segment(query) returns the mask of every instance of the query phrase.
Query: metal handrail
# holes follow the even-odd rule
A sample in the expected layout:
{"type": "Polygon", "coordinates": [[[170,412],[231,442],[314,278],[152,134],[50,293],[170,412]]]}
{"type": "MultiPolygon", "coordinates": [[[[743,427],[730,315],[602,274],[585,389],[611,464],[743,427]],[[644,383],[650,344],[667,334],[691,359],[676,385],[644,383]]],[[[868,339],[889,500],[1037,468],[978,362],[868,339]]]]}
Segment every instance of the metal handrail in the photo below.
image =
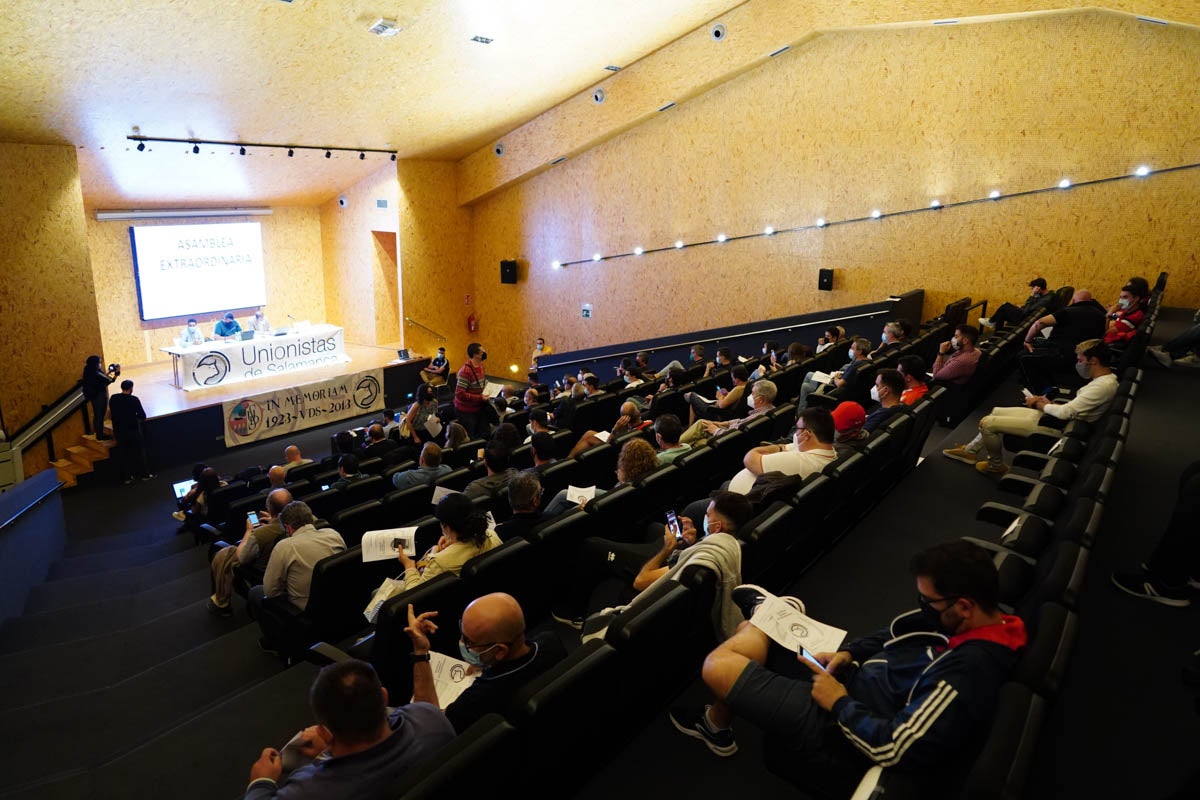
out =
{"type": "Polygon", "coordinates": [[[430,328],[422,323],[411,318],[412,317],[404,316],[405,323],[406,322],[421,328],[433,335],[438,341],[448,341],[448,337],[445,336],[430,328]]]}
{"type": "Polygon", "coordinates": [[[45,410],[43,414],[17,433],[12,439],[12,447],[24,450],[31,443],[42,437],[47,436],[72,413],[84,404],[84,398],[81,386],[76,386],[62,397],[58,402],[45,410]]]}

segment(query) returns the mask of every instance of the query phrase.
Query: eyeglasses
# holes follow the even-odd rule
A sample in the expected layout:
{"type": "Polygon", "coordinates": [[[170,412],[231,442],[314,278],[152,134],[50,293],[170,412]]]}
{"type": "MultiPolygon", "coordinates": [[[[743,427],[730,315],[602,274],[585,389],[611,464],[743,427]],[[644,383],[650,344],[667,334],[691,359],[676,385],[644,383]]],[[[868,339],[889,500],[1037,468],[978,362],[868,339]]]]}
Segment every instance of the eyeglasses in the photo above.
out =
{"type": "Polygon", "coordinates": [[[949,596],[937,598],[930,598],[918,593],[917,603],[922,610],[931,610],[941,612],[933,607],[933,603],[946,602],[950,603],[958,600],[961,596],[949,596]]]}
{"type": "Polygon", "coordinates": [[[460,631],[460,639],[466,647],[473,650],[479,648],[483,648],[485,649],[496,646],[497,642],[489,643],[472,643],[463,631],[461,618],[458,624],[460,631]]]}

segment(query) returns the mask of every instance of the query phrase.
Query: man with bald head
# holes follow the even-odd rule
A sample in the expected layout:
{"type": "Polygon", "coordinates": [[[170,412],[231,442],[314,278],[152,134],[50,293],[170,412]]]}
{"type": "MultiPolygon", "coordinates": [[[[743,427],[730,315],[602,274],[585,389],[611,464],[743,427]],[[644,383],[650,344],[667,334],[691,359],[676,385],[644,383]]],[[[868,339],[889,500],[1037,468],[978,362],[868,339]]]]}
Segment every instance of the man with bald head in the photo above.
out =
{"type": "MultiPolygon", "coordinates": [[[[486,714],[503,711],[516,691],[566,657],[565,651],[553,632],[526,637],[524,613],[515,598],[505,593],[493,593],[477,598],[465,608],[460,623],[459,656],[478,670],[475,681],[444,710],[458,734],[486,714]]],[[[416,615],[411,603],[408,608],[409,625],[405,629],[413,644],[414,688],[413,701],[430,703],[440,707],[429,659],[430,646],[428,636],[437,630],[436,610],[416,615]]]]}
{"type": "Polygon", "coordinates": [[[287,471],[282,466],[274,465],[268,471],[269,487],[262,493],[267,494],[276,489],[283,488],[287,481],[287,471]]]}
{"type": "MultiPolygon", "coordinates": [[[[208,601],[207,608],[209,612],[219,616],[228,617],[234,615],[231,601],[234,567],[243,566],[249,572],[251,585],[261,583],[272,551],[276,543],[285,534],[279,516],[282,509],[294,499],[288,489],[276,488],[267,495],[265,508],[258,513],[260,523],[256,526],[247,519],[243,537],[237,545],[228,545],[214,553],[210,564],[213,592],[208,601]]],[[[273,467],[271,473],[273,481],[275,472],[281,467],[273,467]]]]}
{"type": "Polygon", "coordinates": [[[1106,331],[1106,309],[1086,290],[1079,290],[1073,295],[1070,305],[1040,318],[1033,323],[1025,338],[1026,353],[1021,355],[1018,362],[1024,386],[1037,396],[1045,395],[1047,390],[1057,385],[1077,387],[1083,383],[1071,373],[1075,362],[1075,348],[1082,342],[1095,339],[1103,339],[1106,331]],[[1044,328],[1053,328],[1049,336],[1044,337],[1039,334],[1044,328]]]}
{"type": "Polygon", "coordinates": [[[281,466],[286,472],[301,466],[313,463],[311,459],[304,458],[299,447],[294,445],[290,445],[285,448],[284,455],[284,462],[281,466]]]}
{"type": "Polygon", "coordinates": [[[605,434],[590,430],[586,431],[569,453],[567,458],[573,458],[586,450],[606,442],[612,437],[631,430],[640,430],[649,426],[651,422],[642,420],[639,407],[631,401],[626,400],[620,407],[620,416],[611,430],[605,434]]]}

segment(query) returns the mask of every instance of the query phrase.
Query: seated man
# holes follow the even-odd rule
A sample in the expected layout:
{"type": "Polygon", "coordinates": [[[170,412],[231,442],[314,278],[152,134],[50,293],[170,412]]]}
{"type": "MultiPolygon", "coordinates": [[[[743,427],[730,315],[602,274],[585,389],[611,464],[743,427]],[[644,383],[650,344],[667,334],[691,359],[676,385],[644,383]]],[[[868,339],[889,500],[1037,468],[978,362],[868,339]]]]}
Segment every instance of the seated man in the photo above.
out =
{"type": "Polygon", "coordinates": [[[897,369],[886,368],[878,371],[875,386],[872,391],[872,398],[880,404],[866,418],[863,428],[866,432],[871,433],[897,413],[901,412],[907,408],[900,399],[905,387],[904,378],[897,369]]]}
{"type": "Polygon", "coordinates": [[[727,419],[737,415],[742,402],[746,385],[749,379],[749,372],[743,364],[735,364],[730,371],[733,386],[729,391],[718,387],[715,400],[708,399],[695,392],[688,392],[683,396],[689,404],[689,425],[694,423],[699,419],[727,419]]]}
{"type": "MultiPolygon", "coordinates": [[[[461,733],[486,714],[504,712],[517,691],[566,657],[566,651],[553,631],[526,638],[525,616],[516,599],[505,593],[493,593],[477,598],[467,605],[459,621],[460,635],[459,652],[462,658],[481,670],[470,686],[445,708],[445,715],[457,733],[461,733]]],[[[439,612],[431,611],[416,615],[411,603],[408,607],[409,625],[405,629],[413,643],[414,701],[440,706],[429,658],[430,646],[428,636],[438,628],[433,620],[439,612]]]]}
{"type": "Polygon", "coordinates": [[[751,409],[750,415],[721,422],[705,419],[696,420],[680,437],[680,442],[694,447],[704,443],[707,439],[724,431],[737,429],[748,420],[754,419],[774,409],[774,400],[778,391],[775,382],[761,378],[752,385],[750,397],[746,399],[751,409]]]}
{"type": "Polygon", "coordinates": [[[287,472],[279,464],[268,468],[268,487],[262,490],[262,494],[266,495],[276,489],[283,488],[287,483],[287,472]]]}
{"type": "Polygon", "coordinates": [[[870,352],[869,357],[874,359],[902,346],[907,339],[907,333],[904,323],[898,320],[885,323],[881,335],[880,344],[870,352]]]}
{"type": "Polygon", "coordinates": [[[222,319],[215,324],[214,329],[214,338],[228,340],[232,339],[241,333],[242,329],[240,325],[236,320],[232,311],[225,313],[222,319]]]}
{"type": "Polygon", "coordinates": [[[607,442],[613,437],[629,431],[642,430],[650,425],[651,421],[641,419],[640,410],[634,402],[627,400],[620,407],[620,416],[610,431],[603,438],[595,431],[589,430],[584,433],[568,454],[568,458],[573,458],[586,450],[607,442]]]}
{"type": "Polygon", "coordinates": [[[544,431],[537,431],[530,438],[531,449],[535,468],[541,468],[557,461],[557,446],[551,434],[544,431]]]}
{"type": "Polygon", "coordinates": [[[1063,420],[1080,419],[1089,422],[1099,420],[1116,394],[1118,380],[1109,365],[1111,353],[1107,345],[1097,339],[1081,343],[1077,348],[1077,371],[1088,383],[1078,391],[1073,399],[1064,403],[1055,403],[1043,396],[1032,395],[1026,398],[1024,408],[995,408],[980,421],[979,433],[970,443],[943,451],[946,457],[974,465],[981,474],[1004,475],[1009,469],[1003,460],[1003,433],[1026,437],[1038,431],[1056,435],[1057,429],[1039,426],[1039,421],[1044,414],[1063,420]],[[986,460],[978,459],[981,454],[986,455],[986,460]]]}
{"type": "Polygon", "coordinates": [[[180,340],[180,346],[185,347],[204,344],[204,334],[200,331],[196,318],[189,318],[185,327],[181,333],[180,340]]]}
{"type": "MultiPolygon", "coordinates": [[[[685,373],[687,368],[679,360],[672,360],[660,371],[652,376],[657,379],[667,378],[673,370],[678,370],[685,373]]],[[[703,345],[696,344],[692,346],[689,352],[689,363],[692,367],[705,361],[705,349],[703,345]]]]}
{"type": "Polygon", "coordinates": [[[1104,342],[1111,346],[1121,347],[1133,339],[1138,327],[1145,319],[1145,309],[1149,299],[1148,295],[1143,294],[1139,285],[1131,282],[1122,287],[1117,302],[1107,310],[1106,327],[1104,342]]]}
{"type": "Polygon", "coordinates": [[[313,569],[318,561],[328,556],[345,551],[346,545],[340,534],[332,528],[316,529],[314,516],[308,505],[300,501],[293,501],[285,506],[280,513],[279,518],[286,536],[277,541],[268,561],[262,585],[251,588],[247,600],[247,607],[251,617],[259,620],[263,635],[259,644],[266,652],[274,652],[277,631],[275,620],[262,614],[265,597],[281,597],[301,611],[306,608],[310,594],[313,569]]]}
{"type": "Polygon", "coordinates": [[[659,450],[656,456],[659,464],[670,464],[679,456],[691,450],[691,446],[680,442],[680,438],[683,432],[683,425],[675,414],[666,413],[659,416],[654,422],[655,437],[659,450]]]}
{"type": "Polygon", "coordinates": [[[836,389],[845,389],[850,395],[858,390],[858,371],[870,363],[870,341],[861,337],[856,337],[851,342],[847,352],[850,360],[842,369],[832,374],[832,383],[820,384],[815,378],[815,372],[807,372],[801,387],[797,405],[799,410],[806,408],[808,396],[814,392],[822,393],[836,389]]]}
{"type": "Polygon", "coordinates": [[[530,443],[533,436],[539,433],[553,434],[556,430],[551,424],[552,420],[551,415],[544,409],[536,409],[530,412],[529,423],[527,427],[528,435],[523,443],[530,443]]]}
{"type": "Polygon", "coordinates": [[[901,396],[901,400],[905,405],[912,406],[928,394],[929,389],[925,363],[921,356],[911,353],[900,357],[897,364],[897,370],[903,378],[905,383],[905,389],[901,396]]]}
{"type": "Polygon", "coordinates": [[[964,385],[975,375],[981,354],[976,347],[980,331],[973,326],[964,324],[957,327],[952,338],[940,345],[932,370],[932,379],[950,385],[964,385]]]}
{"type": "Polygon", "coordinates": [[[353,483],[371,477],[361,471],[358,457],[352,454],[347,454],[340,457],[338,461],[338,470],[339,478],[330,483],[330,488],[342,491],[346,490],[353,483]]]}
{"type": "Polygon", "coordinates": [[[584,387],[584,391],[587,398],[599,397],[608,393],[603,389],[598,377],[590,373],[583,376],[582,383],[584,387]]]}
{"type": "Polygon", "coordinates": [[[427,442],[422,448],[419,459],[419,466],[415,469],[401,471],[393,474],[392,479],[393,486],[397,489],[404,489],[419,485],[428,485],[451,471],[451,466],[442,463],[442,449],[436,442],[427,442]]]}
{"type": "Polygon", "coordinates": [[[1041,277],[1037,277],[1028,284],[1031,290],[1030,294],[1022,306],[1018,307],[1010,303],[1004,303],[994,312],[990,318],[979,318],[980,325],[993,327],[996,331],[1015,324],[1046,305],[1050,298],[1047,292],[1047,281],[1041,277]]]}
{"type": "Polygon", "coordinates": [[[298,467],[313,463],[312,459],[304,458],[299,447],[294,445],[290,445],[285,448],[284,454],[285,458],[282,467],[286,472],[298,467]]]}
{"type": "Polygon", "coordinates": [[[864,429],[866,418],[865,411],[859,403],[852,401],[842,401],[831,413],[835,428],[834,448],[838,458],[845,458],[857,452],[865,442],[869,435],[864,429]]]}
{"type": "Polygon", "coordinates": [[[1148,347],[1146,352],[1163,367],[1170,368],[1174,366],[1191,367],[1200,367],[1200,356],[1195,352],[1200,345],[1200,310],[1193,317],[1194,325],[1164,344],[1148,347]]]}
{"type": "Polygon", "coordinates": [[[1056,379],[1061,373],[1069,370],[1074,362],[1074,349],[1080,342],[1103,338],[1105,331],[1105,310],[1086,289],[1074,293],[1070,305],[1040,318],[1033,323],[1025,338],[1026,353],[1019,355],[1018,364],[1024,386],[1037,395],[1056,385],[1056,379]],[[1039,336],[1043,328],[1053,328],[1048,338],[1039,336]]]}
{"type": "Polygon", "coordinates": [[[244,800],[267,800],[278,797],[334,800],[388,796],[391,787],[410,770],[421,765],[454,739],[455,729],[436,706],[419,701],[389,710],[387,693],[371,665],[355,658],[325,666],[314,681],[309,698],[317,724],[302,731],[281,752],[267,747],[252,768],[244,800]],[[295,761],[302,764],[283,777],[283,764],[295,761]]]}
{"type": "Polygon", "coordinates": [[[525,536],[535,526],[544,519],[540,507],[542,495],[542,488],[538,472],[534,469],[519,471],[508,483],[507,492],[509,506],[513,515],[507,520],[496,525],[495,534],[503,541],[525,536]]]}
{"type": "Polygon", "coordinates": [[[484,450],[484,458],[487,474],[467,484],[462,493],[469,499],[480,497],[498,498],[506,494],[508,483],[518,472],[509,466],[510,458],[510,449],[499,441],[490,441],[484,450]]]}
{"type": "Polygon", "coordinates": [[[422,369],[420,373],[422,380],[432,386],[440,386],[445,384],[449,367],[445,347],[443,346],[437,349],[437,353],[427,366],[422,369]]]}
{"type": "Polygon", "coordinates": [[[846,345],[846,332],[844,327],[840,325],[831,325],[824,330],[824,335],[819,337],[815,351],[818,355],[826,350],[838,345],[846,345]]]}
{"type": "MultiPolygon", "coordinates": [[[[731,727],[734,715],[744,717],[763,729],[772,770],[789,778],[815,796],[848,796],[867,767],[877,765],[897,770],[940,789],[962,774],[988,734],[999,691],[1009,676],[1027,639],[1022,619],[1002,613],[998,606],[999,580],[989,554],[975,544],[959,541],[937,545],[914,556],[908,568],[916,583],[920,608],[895,618],[888,628],[849,642],[840,651],[813,653],[820,666],[775,645],[763,631],[748,622],[707,656],[701,675],[716,700],[705,709],[671,711],[670,720],[680,732],[702,741],[715,754],[728,757],[738,750],[731,727]]],[[[749,584],[733,591],[748,620],[767,592],[749,584]]],[[[803,603],[792,597],[783,601],[803,611],[803,603]]]]}
{"type": "Polygon", "coordinates": [[[258,333],[270,334],[273,329],[269,320],[265,315],[265,311],[261,307],[255,311],[250,323],[253,330],[258,333]]]}
{"type": "Polygon", "coordinates": [[[400,444],[388,438],[383,426],[379,424],[371,424],[367,430],[367,435],[361,456],[365,459],[385,456],[400,448],[400,444]]]}
{"type": "Polygon", "coordinates": [[[831,412],[823,408],[809,408],[801,411],[791,444],[770,444],[757,447],[749,451],[744,459],[745,468],[735,475],[728,485],[728,490],[745,496],[753,487],[756,479],[768,472],[781,472],[786,475],[799,475],[802,479],[821,471],[836,460],[837,455],[834,448],[836,431],[831,412]]]}
{"type": "Polygon", "coordinates": [[[278,488],[267,495],[265,507],[259,514],[259,524],[255,527],[247,517],[243,538],[238,544],[227,546],[216,553],[210,561],[212,592],[206,606],[208,611],[218,616],[227,617],[233,616],[232,598],[234,569],[240,565],[257,577],[257,583],[262,581],[272,552],[276,543],[285,534],[279,514],[292,500],[291,493],[286,489],[278,488]]]}

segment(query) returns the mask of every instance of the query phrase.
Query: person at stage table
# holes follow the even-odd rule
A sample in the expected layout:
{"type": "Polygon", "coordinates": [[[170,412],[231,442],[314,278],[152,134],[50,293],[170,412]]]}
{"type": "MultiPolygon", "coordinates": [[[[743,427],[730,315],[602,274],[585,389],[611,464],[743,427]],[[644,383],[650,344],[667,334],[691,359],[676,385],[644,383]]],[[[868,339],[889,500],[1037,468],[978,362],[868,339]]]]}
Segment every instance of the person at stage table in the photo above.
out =
{"type": "Polygon", "coordinates": [[[222,319],[215,324],[214,329],[214,338],[231,339],[242,331],[241,325],[237,322],[232,312],[226,312],[222,319]]]}
{"type": "Polygon", "coordinates": [[[272,327],[261,306],[255,313],[251,321],[252,329],[257,333],[261,333],[270,334],[272,331],[272,327]]]}
{"type": "Polygon", "coordinates": [[[93,431],[98,441],[113,438],[106,435],[104,431],[104,421],[108,406],[108,387],[120,374],[119,365],[111,365],[112,368],[106,371],[102,366],[102,358],[98,355],[91,355],[86,360],[81,380],[83,395],[86,402],[91,404],[93,409],[93,431]]]}
{"type": "Polygon", "coordinates": [[[204,335],[198,326],[196,318],[188,318],[186,326],[181,333],[179,345],[185,347],[203,344],[205,339],[204,335]]]}

